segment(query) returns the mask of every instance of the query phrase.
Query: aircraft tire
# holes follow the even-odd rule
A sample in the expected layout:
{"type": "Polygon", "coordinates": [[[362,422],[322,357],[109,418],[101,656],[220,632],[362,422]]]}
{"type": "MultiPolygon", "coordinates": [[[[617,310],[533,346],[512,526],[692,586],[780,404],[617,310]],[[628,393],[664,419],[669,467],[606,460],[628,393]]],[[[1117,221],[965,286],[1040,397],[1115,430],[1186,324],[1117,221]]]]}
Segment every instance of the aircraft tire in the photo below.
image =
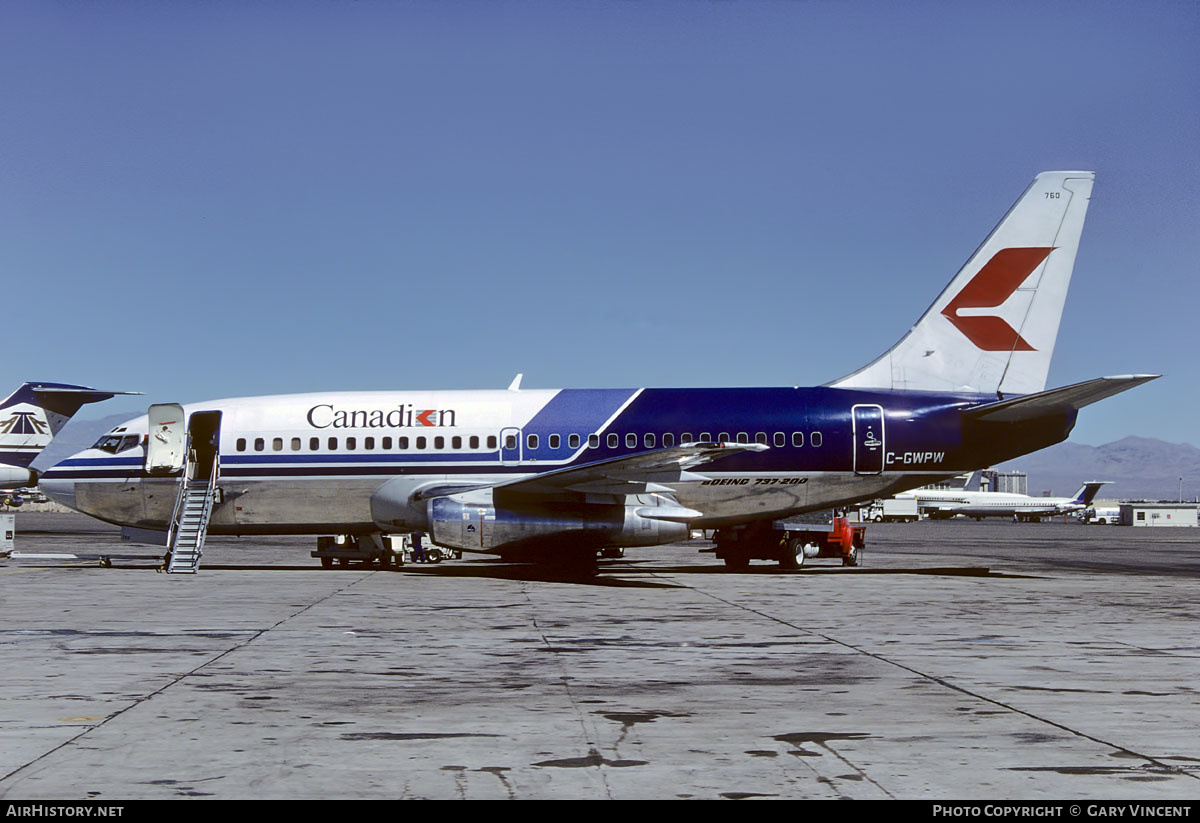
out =
{"type": "Polygon", "coordinates": [[[781,548],[781,551],[779,563],[782,568],[791,569],[800,569],[804,564],[806,557],[804,549],[806,544],[798,537],[793,537],[786,540],[781,548]]]}
{"type": "Polygon", "coordinates": [[[843,566],[851,567],[855,567],[859,565],[859,553],[857,548],[852,547],[849,552],[849,553],[843,556],[843,566]]]}

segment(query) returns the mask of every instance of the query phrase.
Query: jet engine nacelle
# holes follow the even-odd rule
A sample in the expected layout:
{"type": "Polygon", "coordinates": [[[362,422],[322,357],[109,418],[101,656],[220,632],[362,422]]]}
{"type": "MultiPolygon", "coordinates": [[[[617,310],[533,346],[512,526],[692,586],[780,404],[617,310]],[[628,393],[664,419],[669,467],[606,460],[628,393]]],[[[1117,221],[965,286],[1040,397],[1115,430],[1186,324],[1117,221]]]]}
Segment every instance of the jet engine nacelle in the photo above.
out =
{"type": "Polygon", "coordinates": [[[537,504],[501,503],[486,499],[472,500],[470,494],[434,498],[428,502],[427,515],[431,538],[437,545],[471,551],[494,552],[561,542],[565,548],[576,549],[657,545],[687,539],[690,533],[686,523],[668,521],[644,516],[638,512],[658,505],[658,500],[641,500],[641,496],[626,498],[626,503],[605,503],[545,502],[537,504]]]}
{"type": "Polygon", "coordinates": [[[37,482],[34,474],[28,469],[15,466],[5,465],[0,465],[0,488],[11,488],[33,486],[37,482]]]}

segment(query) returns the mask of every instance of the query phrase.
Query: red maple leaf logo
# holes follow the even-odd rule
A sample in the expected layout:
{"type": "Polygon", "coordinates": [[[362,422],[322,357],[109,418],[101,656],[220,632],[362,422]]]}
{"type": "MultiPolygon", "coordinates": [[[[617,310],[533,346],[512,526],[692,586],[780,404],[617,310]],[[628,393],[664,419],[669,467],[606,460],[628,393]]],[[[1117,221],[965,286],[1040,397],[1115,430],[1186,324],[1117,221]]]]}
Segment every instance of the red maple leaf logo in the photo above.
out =
{"type": "Polygon", "coordinates": [[[1029,247],[1025,248],[1009,248],[998,251],[943,310],[942,314],[979,349],[986,351],[1036,351],[1004,319],[993,315],[979,315],[959,316],[958,311],[962,309],[996,308],[1002,305],[1046,258],[1055,247],[1029,247]]]}

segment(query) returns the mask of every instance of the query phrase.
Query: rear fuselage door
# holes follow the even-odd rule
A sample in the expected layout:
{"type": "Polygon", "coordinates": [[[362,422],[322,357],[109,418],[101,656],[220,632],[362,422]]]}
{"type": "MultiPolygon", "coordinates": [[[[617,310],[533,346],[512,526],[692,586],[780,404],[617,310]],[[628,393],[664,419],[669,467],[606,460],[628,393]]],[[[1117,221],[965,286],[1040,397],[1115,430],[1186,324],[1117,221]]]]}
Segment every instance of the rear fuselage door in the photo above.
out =
{"type": "Polygon", "coordinates": [[[854,451],[854,470],[856,474],[880,474],[884,468],[884,419],[882,407],[878,405],[863,404],[852,406],[854,451]]]}
{"type": "Polygon", "coordinates": [[[187,431],[184,412],[180,404],[156,404],[150,406],[148,410],[149,427],[145,463],[146,473],[153,475],[169,475],[177,473],[183,468],[187,445],[187,431]]]}

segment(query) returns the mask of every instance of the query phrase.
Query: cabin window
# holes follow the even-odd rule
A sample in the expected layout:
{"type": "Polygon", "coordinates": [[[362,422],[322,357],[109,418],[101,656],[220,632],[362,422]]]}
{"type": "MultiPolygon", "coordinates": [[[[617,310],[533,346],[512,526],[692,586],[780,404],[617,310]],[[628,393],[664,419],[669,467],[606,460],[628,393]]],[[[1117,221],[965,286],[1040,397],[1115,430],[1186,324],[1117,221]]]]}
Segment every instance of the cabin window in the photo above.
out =
{"type": "Polygon", "coordinates": [[[320,446],[320,441],[318,437],[311,437],[309,443],[309,447],[310,451],[318,451],[320,446]]]}
{"type": "Polygon", "coordinates": [[[427,440],[425,436],[418,436],[415,440],[415,448],[418,450],[425,450],[427,445],[427,440]]]}
{"type": "Polygon", "coordinates": [[[810,436],[810,442],[813,447],[820,447],[823,442],[823,437],[821,432],[813,432],[810,436]]]}
{"type": "Polygon", "coordinates": [[[451,442],[451,447],[457,450],[462,448],[462,436],[453,436],[451,442]]]}
{"type": "Polygon", "coordinates": [[[712,438],[711,433],[707,432],[702,432],[700,436],[700,442],[712,442],[712,438]]]}
{"type": "Polygon", "coordinates": [[[397,438],[397,448],[400,450],[405,451],[410,448],[410,442],[408,436],[402,436],[397,438]]]}
{"type": "Polygon", "coordinates": [[[803,432],[793,432],[792,437],[792,445],[795,447],[804,447],[804,436],[803,432]]]}
{"type": "Polygon", "coordinates": [[[291,451],[300,451],[302,446],[301,438],[297,437],[293,437],[291,440],[291,451]]]}
{"type": "Polygon", "coordinates": [[[693,437],[691,433],[686,432],[681,434],[681,444],[691,443],[696,442],[693,437]]]}
{"type": "Polygon", "coordinates": [[[328,450],[332,451],[336,451],[338,448],[338,438],[334,437],[328,437],[327,444],[328,450]]]}
{"type": "Polygon", "coordinates": [[[238,438],[236,442],[236,451],[242,452],[246,450],[247,442],[245,438],[238,438]]]}
{"type": "Polygon", "coordinates": [[[548,439],[548,444],[549,448],[554,449],[559,449],[561,444],[560,436],[557,434],[551,434],[548,439]]]}
{"type": "Polygon", "coordinates": [[[510,450],[517,448],[517,439],[515,435],[510,434],[505,436],[505,449],[510,450]]]}
{"type": "Polygon", "coordinates": [[[259,453],[265,449],[265,442],[263,438],[256,438],[254,444],[254,450],[259,453]]]}
{"type": "Polygon", "coordinates": [[[784,447],[786,444],[786,435],[781,432],[775,432],[773,440],[775,447],[784,447]]]}
{"type": "Polygon", "coordinates": [[[488,436],[487,441],[487,447],[490,451],[496,449],[497,445],[497,436],[488,436]]]}
{"type": "Polygon", "coordinates": [[[445,448],[445,440],[444,436],[435,436],[434,441],[434,449],[441,450],[445,448]]]}
{"type": "Polygon", "coordinates": [[[742,444],[749,444],[749,438],[748,433],[741,432],[737,434],[737,443],[742,444]]]}
{"type": "Polygon", "coordinates": [[[600,439],[599,435],[594,433],[589,435],[588,440],[588,448],[598,448],[600,443],[600,439]]]}
{"type": "Polygon", "coordinates": [[[534,450],[538,449],[539,438],[537,434],[529,434],[527,437],[527,445],[529,449],[534,450]]]}
{"type": "Polygon", "coordinates": [[[277,437],[272,439],[272,447],[273,451],[283,451],[283,438],[277,437]]]}
{"type": "Polygon", "coordinates": [[[644,446],[647,448],[654,448],[656,439],[655,434],[651,433],[645,433],[643,440],[644,446]]]}
{"type": "Polygon", "coordinates": [[[767,437],[766,433],[760,432],[755,434],[755,442],[763,445],[767,445],[767,437]]]}
{"type": "Polygon", "coordinates": [[[662,443],[663,447],[674,447],[674,434],[670,433],[664,433],[662,439],[662,443]]]}
{"type": "Polygon", "coordinates": [[[381,448],[386,451],[390,451],[392,448],[392,436],[386,436],[381,439],[381,448]]]}
{"type": "Polygon", "coordinates": [[[726,432],[721,432],[718,438],[718,442],[723,443],[730,442],[730,435],[726,432]]]}
{"type": "Polygon", "coordinates": [[[572,449],[578,449],[581,443],[581,439],[579,434],[570,434],[568,440],[568,447],[572,449]]]}
{"type": "Polygon", "coordinates": [[[610,433],[607,438],[607,444],[609,448],[614,449],[619,446],[619,435],[614,433],[610,433]]]}
{"type": "Polygon", "coordinates": [[[346,437],[346,449],[351,451],[356,449],[357,445],[357,441],[356,437],[346,437]]]}
{"type": "Polygon", "coordinates": [[[375,446],[375,441],[374,437],[365,437],[364,440],[364,450],[374,450],[375,446]]]}
{"type": "Polygon", "coordinates": [[[637,438],[636,434],[632,433],[628,433],[625,439],[625,443],[627,448],[636,448],[637,442],[637,438]]]}

